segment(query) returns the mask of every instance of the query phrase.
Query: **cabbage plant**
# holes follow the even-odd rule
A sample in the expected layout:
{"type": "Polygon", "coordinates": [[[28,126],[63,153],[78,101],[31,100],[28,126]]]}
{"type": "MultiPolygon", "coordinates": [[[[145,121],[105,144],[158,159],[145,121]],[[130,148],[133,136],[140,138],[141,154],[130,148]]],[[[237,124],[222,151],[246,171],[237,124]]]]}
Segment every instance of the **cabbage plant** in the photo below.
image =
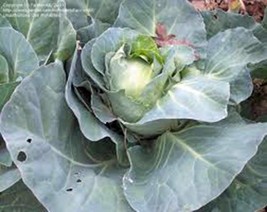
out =
{"type": "MultiPolygon", "coordinates": [[[[3,105],[0,118],[0,131],[6,146],[6,154],[10,154],[10,167],[2,170],[6,177],[11,168],[18,177],[2,189],[7,196],[0,195],[8,203],[8,194],[14,187],[4,190],[21,178],[17,188],[26,185],[28,198],[20,201],[32,203],[32,211],[138,211],[143,212],[160,211],[253,211],[266,206],[266,162],[264,158],[266,146],[267,124],[246,119],[240,115],[241,103],[251,96],[253,88],[252,79],[253,73],[260,65],[266,71],[267,51],[267,37],[266,18],[261,25],[249,17],[220,11],[201,13],[195,10],[187,0],[134,0],[114,1],[109,0],[95,1],[80,1],[76,3],[67,0],[64,2],[65,13],[60,15],[56,23],[65,26],[54,31],[57,47],[44,52],[35,47],[36,40],[27,39],[16,23],[3,17],[1,22],[10,25],[0,28],[0,30],[9,30],[23,38],[33,53],[36,66],[26,70],[32,72],[21,78],[3,105]],[[71,12],[73,8],[82,8],[83,12],[78,15],[71,12]],[[77,33],[76,50],[71,49],[76,42],[72,37],[77,33]]],[[[9,73],[10,55],[17,59],[17,53],[6,54],[8,47],[1,49],[0,65],[1,69],[0,83],[9,83],[9,73]]],[[[39,27],[38,20],[33,19],[33,26],[39,27]]],[[[39,44],[43,44],[41,35],[39,44]]],[[[23,57],[32,55],[28,52],[23,57]]]]}

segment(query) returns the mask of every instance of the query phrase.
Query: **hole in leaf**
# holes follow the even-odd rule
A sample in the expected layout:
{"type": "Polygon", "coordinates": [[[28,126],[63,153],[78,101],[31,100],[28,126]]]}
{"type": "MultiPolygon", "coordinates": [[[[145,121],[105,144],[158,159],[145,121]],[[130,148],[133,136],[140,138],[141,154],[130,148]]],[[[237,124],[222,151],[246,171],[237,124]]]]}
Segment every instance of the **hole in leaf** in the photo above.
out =
{"type": "Polygon", "coordinates": [[[23,162],[27,159],[27,156],[25,152],[21,151],[18,153],[17,159],[18,161],[23,162]]]}
{"type": "Polygon", "coordinates": [[[30,143],[32,142],[32,139],[30,138],[26,140],[29,144],[30,143]]]}
{"type": "Polygon", "coordinates": [[[218,16],[215,14],[213,15],[214,19],[218,19],[218,16]]]}
{"type": "Polygon", "coordinates": [[[83,181],[81,179],[76,179],[78,180],[75,182],[80,183],[83,181]]]}
{"type": "Polygon", "coordinates": [[[66,189],[67,192],[70,192],[74,190],[71,188],[66,189]]]}

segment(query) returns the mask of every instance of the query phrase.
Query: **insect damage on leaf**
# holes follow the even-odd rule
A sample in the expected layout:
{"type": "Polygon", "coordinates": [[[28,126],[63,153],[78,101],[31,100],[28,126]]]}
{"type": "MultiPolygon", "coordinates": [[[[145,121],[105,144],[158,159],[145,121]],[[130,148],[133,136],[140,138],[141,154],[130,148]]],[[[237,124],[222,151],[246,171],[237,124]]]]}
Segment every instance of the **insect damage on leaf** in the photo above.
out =
{"type": "MultiPolygon", "coordinates": [[[[158,35],[154,38],[156,43],[159,46],[157,47],[162,47],[170,45],[184,46],[188,46],[194,48],[194,45],[190,42],[186,40],[180,40],[176,39],[176,35],[172,34],[168,34],[166,27],[166,26],[161,23],[158,23],[156,27],[156,35],[158,35]]],[[[195,56],[196,60],[199,60],[200,58],[199,54],[195,51],[195,56]]]]}
{"type": "Polygon", "coordinates": [[[185,40],[178,40],[174,34],[168,34],[167,32],[166,25],[165,27],[162,23],[158,23],[156,27],[156,33],[157,37],[155,37],[155,40],[158,46],[161,47],[169,45],[184,45],[192,47],[194,46],[189,42],[185,40]]]}

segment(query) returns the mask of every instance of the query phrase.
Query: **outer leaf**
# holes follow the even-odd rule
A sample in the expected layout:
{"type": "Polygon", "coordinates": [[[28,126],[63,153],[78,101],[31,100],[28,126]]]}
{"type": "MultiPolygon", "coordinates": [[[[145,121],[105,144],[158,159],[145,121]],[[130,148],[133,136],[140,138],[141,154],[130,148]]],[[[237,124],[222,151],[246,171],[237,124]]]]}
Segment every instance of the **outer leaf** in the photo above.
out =
{"type": "MultiPolygon", "coordinates": [[[[57,43],[53,44],[57,47],[55,51],[55,58],[63,61],[66,60],[71,57],[73,53],[75,48],[76,38],[76,33],[69,20],[65,17],[61,17],[59,20],[58,26],[57,43]]],[[[55,32],[55,34],[54,37],[56,34],[55,32]]],[[[52,48],[51,51],[53,50],[52,48]]]]}
{"type": "Polygon", "coordinates": [[[37,212],[35,211],[42,212],[46,212],[45,208],[42,206],[34,196],[30,190],[24,185],[22,181],[20,181],[14,185],[9,189],[0,194],[0,210],[4,212],[16,211],[25,212],[37,212]]]}
{"type": "Polygon", "coordinates": [[[236,104],[236,105],[243,101],[243,100],[248,98],[252,93],[253,89],[253,85],[249,70],[247,70],[243,72],[245,73],[240,73],[234,80],[230,82],[231,97],[230,97],[234,104],[236,104]]]}
{"type": "Polygon", "coordinates": [[[252,29],[254,28],[256,23],[252,17],[248,15],[241,15],[237,13],[233,13],[227,12],[224,11],[219,9],[220,10],[210,11],[204,11],[201,13],[204,19],[205,24],[207,31],[208,38],[210,38],[220,32],[231,28],[232,29],[238,27],[243,27],[248,29],[252,29]]]}
{"type": "Polygon", "coordinates": [[[131,205],[135,210],[144,212],[149,211],[190,211],[195,210],[204,205],[216,197],[226,189],[252,156],[256,153],[258,146],[267,133],[266,130],[267,124],[250,124],[238,123],[236,119],[232,120],[226,120],[214,125],[201,125],[193,127],[174,133],[167,132],[157,139],[152,148],[146,149],[140,146],[132,147],[129,151],[131,166],[131,170],[124,176],[124,191],[127,199],[131,205]]]}
{"type": "Polygon", "coordinates": [[[3,56],[0,55],[0,84],[5,83],[9,81],[9,69],[8,64],[6,60],[3,56]]]}
{"type": "Polygon", "coordinates": [[[65,0],[67,5],[68,12],[68,16],[72,22],[72,23],[76,30],[80,29],[89,25],[88,21],[89,20],[91,15],[92,18],[100,20],[102,22],[113,24],[113,23],[117,16],[119,7],[121,2],[121,0],[100,0],[102,1],[96,0],[81,0],[79,1],[65,0]],[[72,12],[72,8],[73,9],[79,10],[76,12],[72,12]]]}
{"type": "Polygon", "coordinates": [[[202,12],[202,16],[203,16],[206,27],[208,38],[210,38],[220,32],[229,29],[233,29],[239,27],[243,27],[248,29],[253,32],[254,36],[256,36],[259,40],[263,42],[267,42],[267,38],[266,35],[267,31],[249,15],[243,15],[235,13],[226,12],[221,10],[217,10],[213,11],[206,11],[202,12]]]}
{"type": "Polygon", "coordinates": [[[93,65],[90,55],[92,54],[92,47],[95,42],[96,39],[93,39],[87,43],[84,47],[81,54],[81,58],[82,68],[83,68],[85,73],[93,80],[95,84],[103,90],[106,90],[106,86],[102,75],[97,71],[93,65]]]}
{"type": "Polygon", "coordinates": [[[249,162],[245,167],[243,171],[237,176],[229,188],[225,192],[212,202],[198,211],[208,212],[215,211],[222,212],[226,211],[233,212],[240,211],[247,212],[256,211],[266,206],[267,202],[267,189],[266,191],[267,175],[266,166],[267,162],[266,158],[267,146],[267,139],[265,139],[262,144],[261,144],[257,153],[249,162]]]}
{"type": "Polygon", "coordinates": [[[110,123],[117,120],[116,116],[112,113],[110,109],[101,98],[97,93],[93,92],[92,96],[91,97],[91,108],[93,111],[95,115],[102,123],[107,124],[105,123],[110,123]]]}
{"type": "Polygon", "coordinates": [[[230,82],[231,86],[231,97],[232,101],[238,104],[239,103],[247,98],[251,93],[252,89],[251,82],[248,71],[246,67],[250,62],[254,64],[262,61],[267,58],[267,47],[262,44],[259,40],[255,38],[251,32],[243,28],[236,28],[227,30],[216,35],[209,40],[208,49],[208,58],[209,58],[206,62],[206,67],[205,72],[212,78],[216,79],[230,82]]]}
{"type": "Polygon", "coordinates": [[[212,77],[218,79],[226,81],[230,81],[232,80],[243,71],[247,64],[252,63],[257,63],[267,58],[267,50],[261,42],[253,36],[252,32],[249,31],[243,28],[235,28],[219,33],[210,39],[208,45],[208,55],[207,59],[205,72],[212,77]]]}
{"type": "MultiPolygon", "coordinates": [[[[81,67],[82,71],[81,76],[83,72],[88,75],[99,88],[103,91],[103,90],[107,92],[105,83],[103,77],[94,67],[92,63],[91,58],[90,56],[92,51],[92,47],[95,42],[95,39],[94,39],[90,41],[84,46],[81,56],[81,61],[83,69],[81,67]]],[[[103,104],[103,103],[100,98],[96,93],[96,91],[92,92],[91,101],[91,108],[93,111],[95,115],[101,122],[105,123],[115,121],[116,118],[109,109],[107,105],[103,104]]]]}
{"type": "Polygon", "coordinates": [[[115,23],[115,26],[124,27],[129,27],[150,36],[156,36],[156,30],[157,24],[162,24],[166,27],[168,35],[173,34],[175,35],[177,40],[185,41],[188,43],[190,43],[202,51],[206,44],[206,33],[204,24],[201,15],[196,12],[192,6],[185,0],[170,0],[164,1],[164,3],[160,0],[138,0],[134,1],[130,0],[125,0],[127,1],[123,2],[120,8],[119,15],[115,23]]]}
{"type": "Polygon", "coordinates": [[[10,97],[16,87],[21,80],[28,75],[38,67],[38,59],[33,49],[30,44],[26,41],[21,33],[19,33],[13,29],[8,27],[0,28],[0,60],[3,62],[0,62],[1,69],[0,78],[0,112],[4,105],[10,97]]]}
{"type": "MultiPolygon", "coordinates": [[[[76,77],[77,78],[78,73],[82,74],[82,68],[80,64],[79,56],[79,52],[76,52],[72,65],[70,73],[66,87],[66,99],[69,106],[72,110],[76,116],[79,122],[81,130],[84,133],[87,138],[93,141],[97,141],[109,136],[109,131],[100,121],[95,118],[91,111],[86,108],[83,104],[76,96],[73,90],[72,84],[76,77]]],[[[90,95],[89,91],[87,95],[90,95]]]]}
{"type": "Polygon", "coordinates": [[[20,82],[14,82],[12,83],[0,84],[0,111],[1,111],[6,102],[7,102],[12,94],[16,87],[19,83],[20,82]]]}
{"type": "Polygon", "coordinates": [[[227,113],[227,105],[229,98],[229,87],[228,83],[223,82],[211,79],[204,76],[198,75],[199,76],[185,78],[181,81],[176,84],[168,91],[166,95],[159,99],[154,107],[144,115],[142,119],[137,122],[137,124],[144,124],[144,123],[160,119],[192,119],[201,121],[212,122],[218,121],[226,117],[227,113]]]}
{"type": "MultiPolygon", "coordinates": [[[[80,131],[75,118],[65,102],[64,96],[65,84],[65,76],[62,65],[56,63],[39,69],[26,79],[20,84],[10,100],[6,105],[1,115],[1,130],[13,160],[21,172],[22,178],[26,185],[32,190],[34,194],[49,211],[76,211],[78,206],[80,212],[87,211],[130,211],[129,207],[123,198],[120,183],[120,176],[124,170],[117,167],[116,159],[107,159],[106,153],[102,158],[95,157],[95,155],[103,155],[92,150],[91,142],[84,137],[80,131]],[[93,153],[85,153],[86,147],[93,153]]],[[[101,148],[93,147],[101,152],[104,144],[100,143],[101,148]]],[[[111,149],[107,142],[105,142],[109,152],[111,149]]]]}
{"type": "MultiPolygon", "coordinates": [[[[8,168],[4,166],[0,165],[0,192],[2,192],[10,187],[21,179],[20,174],[17,168],[15,167],[10,167],[8,168]]],[[[0,196],[0,203],[1,201],[1,194],[0,196]]]]}
{"type": "MultiPolygon", "coordinates": [[[[59,0],[4,0],[0,2],[0,7],[6,3],[16,5],[23,5],[24,13],[30,17],[21,17],[20,15],[6,16],[13,28],[22,33],[25,37],[31,44],[36,52],[38,56],[40,61],[46,60],[51,53],[51,52],[55,53],[55,57],[58,59],[64,60],[70,57],[75,47],[75,38],[76,34],[71,24],[62,11],[65,7],[64,3],[59,0]],[[50,5],[48,4],[58,7],[60,10],[57,12],[53,12],[54,17],[50,17],[52,8],[48,8],[47,14],[43,15],[44,12],[37,11],[43,8],[40,5],[50,5]],[[35,6],[39,5],[39,7],[35,6]]],[[[4,10],[0,12],[5,16],[4,10]]],[[[15,12],[17,11],[12,11],[11,10],[11,14],[15,12]]],[[[16,6],[12,8],[16,10],[16,6]]]]}
{"type": "MultiPolygon", "coordinates": [[[[78,99],[73,90],[73,81],[80,77],[84,73],[81,66],[80,56],[80,52],[76,52],[73,60],[69,77],[67,82],[66,89],[66,99],[67,103],[77,118],[82,132],[86,138],[92,141],[98,141],[104,138],[109,137],[117,146],[118,159],[121,164],[128,165],[128,160],[126,155],[122,137],[109,129],[95,117],[93,113],[87,108],[85,106],[80,99],[78,99]]],[[[88,91],[88,96],[90,99],[90,94],[88,91]]]]}
{"type": "Polygon", "coordinates": [[[38,67],[38,60],[36,55],[33,49],[29,43],[25,40],[22,34],[18,32],[11,28],[0,28],[0,55],[2,55],[8,63],[9,65],[9,81],[14,81],[18,79],[16,78],[23,78],[30,74],[30,73],[38,67]]]}
{"type": "MultiPolygon", "coordinates": [[[[233,29],[237,27],[242,27],[246,28],[253,33],[254,36],[258,38],[262,42],[267,42],[267,30],[263,28],[263,26],[256,22],[251,16],[234,13],[225,12],[221,10],[218,10],[210,12],[202,12],[206,26],[208,37],[211,37],[222,31],[229,29],[233,29]]],[[[248,71],[243,70],[246,73],[241,73],[234,79],[232,79],[231,86],[231,100],[236,104],[238,104],[245,99],[250,95],[252,91],[252,87],[250,77],[248,71]]],[[[222,61],[225,54],[220,60],[222,61]]],[[[229,52],[233,52],[233,50],[229,50],[229,52]]],[[[237,39],[239,39],[239,35],[237,39]]],[[[241,60],[245,62],[247,61],[241,60]]],[[[232,71],[235,72],[235,70],[232,71]]]]}
{"type": "Polygon", "coordinates": [[[7,149],[6,150],[6,146],[1,134],[0,135],[0,166],[2,165],[8,167],[10,167],[12,164],[12,160],[10,155],[7,149]]]}
{"type": "Polygon", "coordinates": [[[10,23],[8,21],[4,16],[0,15],[0,27],[11,27],[10,23]]]}
{"type": "Polygon", "coordinates": [[[86,43],[94,38],[98,37],[100,35],[106,30],[110,27],[110,24],[101,22],[101,21],[92,18],[92,22],[89,26],[85,26],[85,27],[79,29],[77,33],[78,34],[78,38],[81,42],[82,44],[86,44],[86,43]]]}

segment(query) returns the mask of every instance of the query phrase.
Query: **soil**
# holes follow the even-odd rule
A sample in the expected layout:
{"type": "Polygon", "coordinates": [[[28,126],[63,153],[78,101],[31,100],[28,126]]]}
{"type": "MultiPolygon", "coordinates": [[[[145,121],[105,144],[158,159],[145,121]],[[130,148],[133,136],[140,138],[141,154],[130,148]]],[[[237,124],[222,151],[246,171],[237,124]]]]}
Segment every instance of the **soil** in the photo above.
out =
{"type": "Polygon", "coordinates": [[[218,8],[219,8],[226,11],[229,9],[229,2],[236,2],[240,1],[244,4],[244,8],[241,7],[239,12],[242,13],[246,13],[252,16],[253,16],[256,21],[260,21],[263,19],[264,13],[264,9],[266,8],[267,4],[267,0],[190,0],[196,9],[201,10],[212,10],[218,8]]]}
{"type": "Polygon", "coordinates": [[[259,117],[266,116],[267,114],[267,80],[257,78],[253,80],[254,88],[252,96],[248,99],[248,100],[250,104],[251,111],[251,116],[253,120],[257,120],[259,117]]]}

